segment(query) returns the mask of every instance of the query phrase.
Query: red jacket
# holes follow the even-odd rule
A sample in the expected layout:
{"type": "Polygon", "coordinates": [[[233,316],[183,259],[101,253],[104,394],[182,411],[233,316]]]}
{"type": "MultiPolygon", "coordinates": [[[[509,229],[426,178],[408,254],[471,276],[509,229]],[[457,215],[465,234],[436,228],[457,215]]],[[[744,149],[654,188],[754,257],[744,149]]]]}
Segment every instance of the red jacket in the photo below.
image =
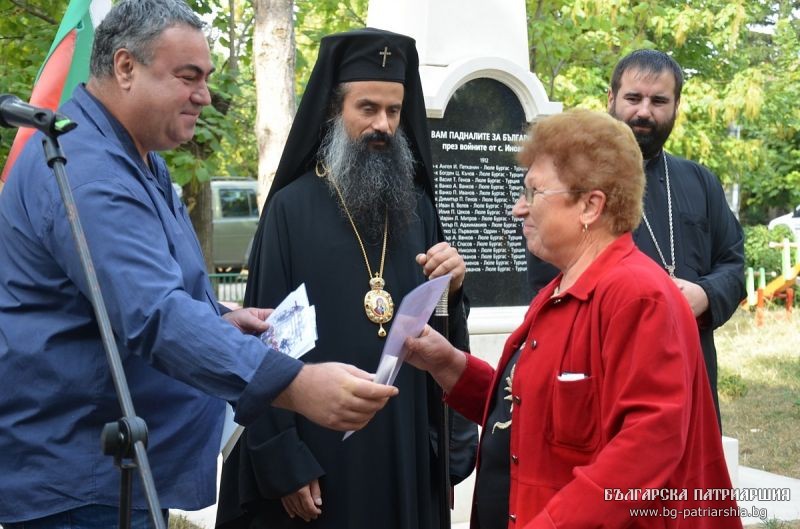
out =
{"type": "Polygon", "coordinates": [[[731,486],[694,318],[684,298],[667,274],[634,246],[630,234],[625,234],[607,248],[568,291],[552,298],[559,276],[532,301],[522,325],[508,338],[497,370],[469,355],[465,372],[446,399],[460,413],[484,426],[499,377],[515,350],[523,346],[512,381],[512,404],[509,528],[721,528],[742,527],[736,503],[730,498],[731,486]],[[567,372],[579,380],[564,380],[567,372]],[[635,512],[631,509],[654,509],[648,512],[635,512]]]}

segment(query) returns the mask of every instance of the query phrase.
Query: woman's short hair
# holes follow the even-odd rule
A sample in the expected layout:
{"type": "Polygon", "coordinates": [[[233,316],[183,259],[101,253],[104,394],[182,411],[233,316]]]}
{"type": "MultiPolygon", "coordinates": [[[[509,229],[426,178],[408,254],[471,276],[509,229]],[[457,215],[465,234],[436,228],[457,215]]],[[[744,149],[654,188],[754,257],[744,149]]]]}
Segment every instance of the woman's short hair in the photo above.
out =
{"type": "Polygon", "coordinates": [[[523,143],[519,158],[521,164],[528,168],[537,158],[548,157],[553,161],[560,180],[571,190],[602,190],[606,196],[606,202],[603,214],[609,221],[609,228],[614,235],[634,230],[641,222],[643,197],[645,182],[641,151],[629,126],[605,113],[580,109],[574,109],[562,113],[537,119],[530,126],[527,140],[523,143]]]}

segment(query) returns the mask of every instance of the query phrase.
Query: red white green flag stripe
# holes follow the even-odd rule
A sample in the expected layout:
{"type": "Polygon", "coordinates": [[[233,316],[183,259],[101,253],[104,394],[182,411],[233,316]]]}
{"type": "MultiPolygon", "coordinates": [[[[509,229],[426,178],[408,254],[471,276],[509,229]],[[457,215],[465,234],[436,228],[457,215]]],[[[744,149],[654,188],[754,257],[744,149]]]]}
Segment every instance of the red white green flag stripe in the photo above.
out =
{"type": "MultiPolygon", "coordinates": [[[[38,73],[30,100],[31,105],[55,109],[70,97],[74,87],[88,79],[91,50],[94,37],[94,29],[100,22],[111,8],[111,0],[70,0],[70,1],[47,57],[38,73]]],[[[16,136],[0,178],[5,181],[10,170],[28,140],[35,130],[30,128],[20,128],[16,136]]]]}

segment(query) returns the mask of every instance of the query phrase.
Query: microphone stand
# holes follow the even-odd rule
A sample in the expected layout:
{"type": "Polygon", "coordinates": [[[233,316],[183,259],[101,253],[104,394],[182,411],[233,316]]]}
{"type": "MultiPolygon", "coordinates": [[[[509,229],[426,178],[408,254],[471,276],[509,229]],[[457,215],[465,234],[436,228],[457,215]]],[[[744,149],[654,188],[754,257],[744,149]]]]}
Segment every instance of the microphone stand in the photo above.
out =
{"type": "Polygon", "coordinates": [[[104,455],[114,455],[115,464],[121,469],[119,528],[129,529],[131,524],[132,470],[138,467],[153,526],[157,529],[166,529],[146,451],[147,437],[147,428],[144,420],[136,416],[120,356],[114,340],[111,326],[74,199],[69,186],[65,169],[66,159],[57,140],[59,135],[74,128],[75,124],[71,122],[47,129],[40,127],[45,136],[43,146],[48,166],[54,171],[89,289],[89,297],[94,309],[113,380],[123,416],[120,420],[105,425],[100,439],[104,455]]]}
{"type": "MultiPolygon", "coordinates": [[[[444,403],[442,389],[434,383],[434,396],[438,397],[434,403],[436,411],[435,416],[438,431],[437,440],[438,461],[437,471],[441,492],[439,499],[440,527],[444,529],[451,529],[451,510],[453,506],[452,489],[450,482],[449,457],[449,407],[444,403]]],[[[435,308],[431,321],[431,326],[449,341],[449,320],[448,307],[449,285],[445,289],[435,308]]]]}

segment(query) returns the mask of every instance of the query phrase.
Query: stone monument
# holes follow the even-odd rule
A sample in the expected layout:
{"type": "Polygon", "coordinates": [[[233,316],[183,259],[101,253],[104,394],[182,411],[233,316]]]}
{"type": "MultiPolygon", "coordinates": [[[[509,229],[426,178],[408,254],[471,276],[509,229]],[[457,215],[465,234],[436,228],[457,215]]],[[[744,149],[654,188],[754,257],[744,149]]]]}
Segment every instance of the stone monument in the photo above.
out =
{"type": "Polygon", "coordinates": [[[517,165],[515,157],[528,125],[537,115],[561,112],[561,104],[550,102],[540,81],[529,69],[527,20],[524,0],[407,0],[401,3],[388,0],[371,0],[367,25],[410,35],[416,39],[420,58],[420,70],[428,115],[436,182],[437,205],[448,240],[458,248],[467,264],[466,286],[473,308],[526,307],[531,298],[526,275],[526,259],[520,223],[511,217],[511,207],[518,197],[525,170],[517,165]]]}

